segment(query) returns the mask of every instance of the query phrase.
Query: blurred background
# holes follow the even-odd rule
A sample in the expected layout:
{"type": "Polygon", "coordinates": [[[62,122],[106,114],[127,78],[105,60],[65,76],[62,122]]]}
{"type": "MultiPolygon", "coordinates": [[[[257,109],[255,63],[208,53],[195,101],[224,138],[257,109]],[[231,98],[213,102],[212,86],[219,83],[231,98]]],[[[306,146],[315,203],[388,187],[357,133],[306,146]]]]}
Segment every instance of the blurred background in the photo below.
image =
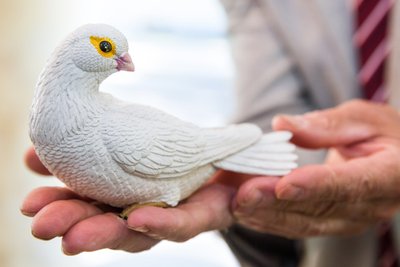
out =
{"type": "Polygon", "coordinates": [[[203,234],[183,244],[164,242],[146,253],[132,254],[107,250],[70,257],[62,254],[59,239],[46,242],[34,239],[30,233],[30,219],[19,214],[19,206],[26,193],[38,186],[59,184],[55,179],[39,177],[26,169],[22,161],[24,152],[30,144],[28,136],[28,114],[37,77],[50,53],[65,35],[84,23],[100,22],[113,25],[125,33],[129,41],[136,68],[136,73],[117,73],[106,81],[101,89],[129,101],[151,105],[202,126],[216,126],[226,124],[233,110],[232,75],[233,70],[226,38],[224,13],[217,0],[168,0],[125,1],[119,0],[108,1],[102,0],[44,0],[28,1],[18,0],[10,1],[0,0],[0,194],[1,215],[0,230],[0,267],[93,266],[103,267],[114,266],[183,266],[234,267],[238,265],[223,241],[216,233],[203,234]]]}

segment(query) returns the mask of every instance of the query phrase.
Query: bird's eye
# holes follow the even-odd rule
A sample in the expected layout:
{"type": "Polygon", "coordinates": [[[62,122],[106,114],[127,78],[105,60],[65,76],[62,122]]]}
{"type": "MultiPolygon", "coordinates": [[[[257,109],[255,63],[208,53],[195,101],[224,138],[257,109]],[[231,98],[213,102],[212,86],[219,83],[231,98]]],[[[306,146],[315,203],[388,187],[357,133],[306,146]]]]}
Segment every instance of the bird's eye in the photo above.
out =
{"type": "Polygon", "coordinates": [[[99,45],[100,50],[104,52],[104,53],[108,53],[112,51],[112,44],[108,41],[101,41],[99,45]]]}
{"type": "Polygon", "coordinates": [[[115,56],[117,47],[115,43],[109,38],[106,37],[90,36],[90,42],[100,55],[106,58],[111,58],[115,56]]]}

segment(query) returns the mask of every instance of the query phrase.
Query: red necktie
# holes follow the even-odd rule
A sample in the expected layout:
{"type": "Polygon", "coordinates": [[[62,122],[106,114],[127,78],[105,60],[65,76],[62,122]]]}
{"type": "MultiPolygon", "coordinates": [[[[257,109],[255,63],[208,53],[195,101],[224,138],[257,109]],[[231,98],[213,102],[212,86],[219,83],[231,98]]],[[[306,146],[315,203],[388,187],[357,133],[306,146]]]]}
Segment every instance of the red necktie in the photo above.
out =
{"type": "MultiPolygon", "coordinates": [[[[390,49],[390,43],[388,40],[388,33],[389,13],[394,3],[394,0],[355,0],[356,23],[354,39],[354,44],[359,53],[359,70],[358,77],[360,85],[363,90],[365,98],[377,102],[386,102],[388,98],[387,91],[385,87],[385,65],[390,49]]],[[[395,267],[398,263],[398,258],[394,246],[394,242],[390,223],[386,222],[378,225],[378,235],[379,239],[378,246],[378,255],[377,267],[395,267]]]]}
{"type": "Polygon", "coordinates": [[[385,67],[385,63],[390,50],[388,39],[388,22],[389,12],[394,3],[394,0],[355,0],[356,24],[354,39],[354,43],[359,52],[359,58],[360,68],[358,78],[366,98],[378,102],[383,102],[387,100],[387,96],[384,83],[385,67]]]}

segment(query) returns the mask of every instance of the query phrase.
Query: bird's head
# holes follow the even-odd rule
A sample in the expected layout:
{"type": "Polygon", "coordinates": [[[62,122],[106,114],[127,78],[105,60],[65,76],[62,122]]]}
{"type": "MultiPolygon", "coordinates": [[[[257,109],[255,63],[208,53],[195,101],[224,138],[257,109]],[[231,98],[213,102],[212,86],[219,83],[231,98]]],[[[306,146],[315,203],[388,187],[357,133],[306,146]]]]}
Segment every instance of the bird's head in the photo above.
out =
{"type": "Polygon", "coordinates": [[[63,53],[68,55],[76,67],[86,72],[93,73],[103,73],[108,75],[114,72],[122,70],[129,71],[134,71],[134,66],[131,58],[128,52],[128,43],[124,35],[118,30],[111,26],[103,24],[87,24],[77,29],[69,35],[63,44],[61,50],[64,50],[63,53]]]}

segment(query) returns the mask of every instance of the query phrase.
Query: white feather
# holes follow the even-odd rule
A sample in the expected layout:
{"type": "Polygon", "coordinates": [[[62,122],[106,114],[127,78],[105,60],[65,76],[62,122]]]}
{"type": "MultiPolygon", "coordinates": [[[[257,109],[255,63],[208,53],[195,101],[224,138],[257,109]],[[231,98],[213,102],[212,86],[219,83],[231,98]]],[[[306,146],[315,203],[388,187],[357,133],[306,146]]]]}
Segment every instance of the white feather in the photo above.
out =
{"type": "Polygon", "coordinates": [[[295,161],[298,157],[294,154],[295,146],[289,143],[288,143],[292,135],[288,132],[275,132],[264,135],[257,143],[250,146],[245,149],[214,163],[215,166],[224,169],[243,173],[259,175],[284,175],[289,173],[293,169],[297,167],[295,161]]]}

